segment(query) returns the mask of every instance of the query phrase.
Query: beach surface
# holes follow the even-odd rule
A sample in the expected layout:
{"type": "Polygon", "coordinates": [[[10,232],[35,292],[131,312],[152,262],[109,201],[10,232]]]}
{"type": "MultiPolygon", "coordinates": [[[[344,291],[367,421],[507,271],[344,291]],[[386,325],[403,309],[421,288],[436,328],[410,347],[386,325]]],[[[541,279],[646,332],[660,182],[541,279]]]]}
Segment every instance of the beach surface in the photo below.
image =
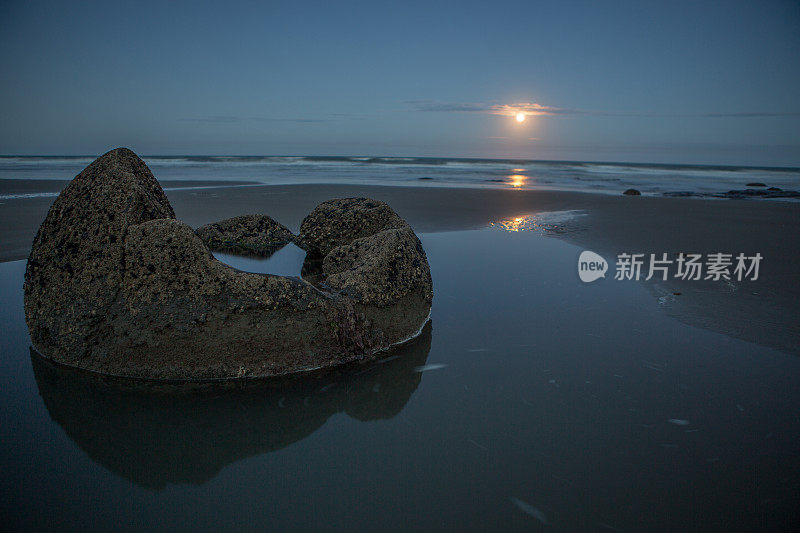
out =
{"type": "MultiPolygon", "coordinates": [[[[800,360],[798,356],[798,203],[787,202],[613,196],[570,192],[341,185],[249,186],[178,189],[163,183],[178,217],[194,227],[242,213],[266,213],[296,232],[302,219],[317,203],[334,197],[367,196],[385,200],[416,229],[430,263],[434,294],[431,319],[418,338],[370,361],[299,377],[297,383],[237,381],[222,390],[173,390],[108,382],[50,366],[33,352],[23,310],[23,281],[29,245],[54,195],[3,199],[0,214],[6,262],[0,262],[0,315],[7,331],[0,338],[0,440],[3,444],[0,515],[11,516],[12,529],[45,530],[65,524],[111,530],[119,521],[153,529],[181,530],[197,522],[211,528],[323,529],[335,524],[354,530],[406,528],[468,530],[479,522],[505,530],[526,530],[546,522],[559,530],[797,530],[800,465],[797,459],[800,360]],[[760,253],[763,257],[757,281],[614,280],[615,258],[620,253],[760,253]],[[610,263],[605,278],[586,284],[578,278],[578,257],[585,250],[596,252],[610,263]],[[63,503],[63,486],[81,497],[63,503]],[[98,505],[111,511],[97,517],[98,505]]],[[[243,270],[291,275],[300,269],[306,253],[291,244],[266,260],[219,254],[218,259],[243,270]]]]}
{"type": "MultiPolygon", "coordinates": [[[[163,185],[179,219],[194,227],[241,214],[258,213],[267,214],[296,232],[303,218],[319,203],[332,198],[364,196],[386,201],[420,233],[459,231],[501,224],[512,230],[525,230],[525,221],[542,213],[567,213],[562,222],[542,226],[543,232],[601,254],[612,266],[605,282],[613,283],[614,259],[620,253],[668,254],[687,253],[744,253],[749,256],[759,253],[763,256],[758,281],[689,281],[677,279],[643,281],[665,312],[687,323],[790,352],[800,353],[800,327],[796,319],[800,314],[800,202],[616,196],[563,191],[547,191],[344,185],[263,185],[251,183],[164,181],[163,185]]],[[[27,258],[31,243],[54,198],[53,196],[4,199],[0,207],[0,262],[27,258]]],[[[25,180],[0,180],[0,194],[40,192],[42,185],[25,180]]],[[[67,181],[44,180],[49,192],[57,192],[67,181]]],[[[478,250],[474,253],[493,253],[489,250],[478,250]]]]}

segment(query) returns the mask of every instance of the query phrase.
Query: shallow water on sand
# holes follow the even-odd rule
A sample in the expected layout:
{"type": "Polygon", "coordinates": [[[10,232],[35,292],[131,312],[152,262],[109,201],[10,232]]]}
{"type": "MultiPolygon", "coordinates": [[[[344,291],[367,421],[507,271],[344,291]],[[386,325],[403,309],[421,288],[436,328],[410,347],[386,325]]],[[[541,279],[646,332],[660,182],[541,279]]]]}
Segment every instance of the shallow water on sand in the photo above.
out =
{"type": "Polygon", "coordinates": [[[86,529],[151,528],[182,530],[202,528],[411,530],[416,529],[527,529],[620,530],[797,528],[800,479],[799,358],[684,324],[666,315],[646,288],[636,283],[580,283],[575,269],[580,249],[535,231],[510,232],[494,226],[483,230],[420,235],[431,265],[435,291],[432,322],[413,343],[385,354],[378,361],[292,381],[177,394],[97,383],[31,359],[22,306],[23,261],[0,264],[0,312],[4,326],[0,364],[0,507],[6,527],[86,529]]]}
{"type": "Polygon", "coordinates": [[[283,276],[300,276],[306,252],[292,243],[288,243],[267,257],[249,256],[223,252],[213,252],[214,257],[225,264],[242,271],[283,276]]]}

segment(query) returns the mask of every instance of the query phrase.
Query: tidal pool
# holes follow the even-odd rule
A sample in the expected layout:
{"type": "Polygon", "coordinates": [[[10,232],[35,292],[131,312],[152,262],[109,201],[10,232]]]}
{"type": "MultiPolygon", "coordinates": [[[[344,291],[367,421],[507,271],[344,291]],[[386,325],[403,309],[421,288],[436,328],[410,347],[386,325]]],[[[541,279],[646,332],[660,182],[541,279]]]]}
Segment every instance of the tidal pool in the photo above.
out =
{"type": "MultiPolygon", "coordinates": [[[[435,292],[431,322],[417,339],[370,362],[288,380],[192,389],[112,382],[57,368],[32,356],[21,300],[25,261],[0,264],[0,311],[5,329],[0,337],[0,470],[2,522],[8,529],[123,530],[133,529],[406,530],[511,530],[549,528],[559,530],[792,529],[797,526],[800,477],[800,360],[795,356],[685,324],[665,314],[653,294],[637,282],[580,283],[576,265],[581,249],[537,231],[506,232],[500,224],[486,229],[420,235],[431,266],[435,292]]],[[[287,258],[286,268],[297,269],[297,254],[287,258]]]]}
{"type": "Polygon", "coordinates": [[[213,252],[214,257],[220,261],[241,271],[259,273],[265,273],[283,276],[300,276],[306,252],[292,243],[288,243],[275,251],[267,257],[249,256],[238,254],[222,252],[213,252]]]}

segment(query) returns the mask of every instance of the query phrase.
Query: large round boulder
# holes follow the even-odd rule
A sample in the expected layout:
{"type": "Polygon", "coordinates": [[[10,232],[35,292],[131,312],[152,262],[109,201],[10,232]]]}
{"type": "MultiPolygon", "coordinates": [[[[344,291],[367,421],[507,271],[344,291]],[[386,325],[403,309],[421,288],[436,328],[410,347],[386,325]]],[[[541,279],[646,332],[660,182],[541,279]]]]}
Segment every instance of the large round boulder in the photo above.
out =
{"type": "Polygon", "coordinates": [[[160,185],[144,162],[128,149],[118,148],[97,159],[72,180],[53,203],[34,240],[26,269],[24,289],[26,319],[34,342],[50,353],[58,351],[65,361],[76,362],[83,357],[99,325],[105,321],[110,307],[117,299],[123,280],[124,241],[131,226],[155,219],[173,219],[174,212],[160,185]]]}
{"type": "MultiPolygon", "coordinates": [[[[423,249],[410,227],[385,204],[371,200],[337,200],[343,224],[330,218],[302,223],[311,235],[328,235],[317,251],[325,250],[317,285],[300,278],[240,272],[216,260],[203,240],[187,225],[175,219],[167,198],[146,165],[132,151],[122,148],[104,154],[73,180],[53,204],[34,241],[25,277],[25,312],[32,340],[38,352],[53,361],[106,374],[161,379],[212,379],[271,376],[336,365],[369,356],[417,335],[429,316],[432,294],[429,268],[423,249]],[[345,231],[355,219],[364,221],[361,231],[345,231]]],[[[265,227],[287,238],[275,222],[265,227]]],[[[222,228],[237,228],[238,221],[222,228]]],[[[244,227],[257,218],[244,219],[244,227]]]]}

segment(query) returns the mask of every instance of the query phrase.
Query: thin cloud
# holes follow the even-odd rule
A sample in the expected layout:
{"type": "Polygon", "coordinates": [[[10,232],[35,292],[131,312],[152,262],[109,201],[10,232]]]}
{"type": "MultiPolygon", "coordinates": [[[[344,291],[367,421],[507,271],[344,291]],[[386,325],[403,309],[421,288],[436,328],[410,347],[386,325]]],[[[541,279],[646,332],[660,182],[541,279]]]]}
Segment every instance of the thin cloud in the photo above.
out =
{"type": "Polygon", "coordinates": [[[318,119],[296,118],[283,118],[261,117],[253,117],[252,120],[263,122],[305,123],[315,123],[328,122],[328,119],[318,119]]]}
{"type": "Polygon", "coordinates": [[[265,122],[305,123],[312,123],[327,122],[333,119],[307,118],[281,118],[256,116],[250,117],[243,117],[223,115],[216,115],[212,116],[189,117],[179,119],[180,121],[225,124],[236,123],[248,121],[265,122]]]}
{"type": "Polygon", "coordinates": [[[191,117],[179,119],[182,121],[194,122],[215,123],[233,123],[241,121],[241,117],[231,116],[220,115],[216,116],[211,116],[191,117]]]}
{"type": "Polygon", "coordinates": [[[372,117],[373,115],[365,113],[343,113],[340,112],[336,113],[327,113],[327,117],[331,117],[333,119],[364,120],[372,117]]]}
{"type": "Polygon", "coordinates": [[[786,117],[800,116],[800,112],[775,112],[757,111],[735,112],[718,112],[696,113],[636,113],[602,112],[598,111],[590,112],[588,111],[581,114],[596,116],[625,117],[666,118],[753,118],[786,117]]]}
{"type": "Polygon", "coordinates": [[[544,115],[558,115],[575,114],[575,111],[564,109],[528,102],[509,104],[463,103],[447,103],[416,100],[405,102],[413,107],[416,111],[427,112],[437,112],[480,113],[504,116],[514,116],[519,113],[524,113],[531,116],[544,115]]]}
{"type": "Polygon", "coordinates": [[[408,101],[406,103],[412,106],[416,111],[429,112],[476,112],[483,113],[488,112],[489,106],[484,104],[462,103],[443,103],[424,101],[408,101]]]}
{"type": "Polygon", "coordinates": [[[515,116],[522,113],[529,116],[559,116],[581,114],[585,114],[585,112],[574,110],[542,105],[537,103],[524,102],[521,103],[497,105],[493,105],[489,107],[487,112],[490,114],[504,116],[515,116]]]}
{"type": "Polygon", "coordinates": [[[781,117],[800,116],[800,112],[736,112],[732,113],[708,113],[701,115],[707,117],[742,117],[746,118],[751,117],[781,117]]]}
{"type": "Polygon", "coordinates": [[[473,103],[446,103],[415,100],[405,102],[416,111],[425,112],[464,113],[478,113],[502,116],[515,116],[520,113],[530,116],[574,116],[578,115],[587,116],[614,117],[663,118],[753,118],[786,117],[800,116],[800,112],[778,112],[756,111],[729,112],[685,113],[630,113],[562,108],[530,102],[524,102],[508,104],[473,103]]]}

